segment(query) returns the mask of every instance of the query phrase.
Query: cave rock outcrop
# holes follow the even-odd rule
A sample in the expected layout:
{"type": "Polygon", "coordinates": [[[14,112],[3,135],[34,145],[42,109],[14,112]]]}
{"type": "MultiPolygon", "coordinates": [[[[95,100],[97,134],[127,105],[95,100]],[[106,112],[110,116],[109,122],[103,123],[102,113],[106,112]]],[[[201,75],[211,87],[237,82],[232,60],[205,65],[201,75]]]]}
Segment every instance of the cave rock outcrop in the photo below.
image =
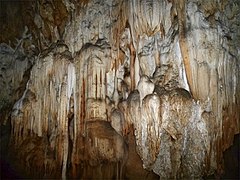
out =
{"type": "MultiPolygon", "coordinates": [[[[9,94],[0,96],[0,102],[5,97],[16,103],[11,111],[12,139],[11,144],[19,150],[18,156],[29,159],[35,155],[42,157],[43,161],[37,163],[37,167],[43,171],[44,177],[77,177],[126,178],[135,175],[130,175],[132,160],[130,156],[132,147],[136,145],[136,152],[141,160],[143,171],[152,171],[161,178],[197,178],[214,173],[221,174],[223,169],[223,152],[232,144],[234,135],[240,132],[240,46],[239,20],[240,16],[240,3],[236,0],[229,1],[159,0],[104,1],[90,0],[80,2],[68,0],[50,1],[39,0],[31,5],[35,7],[31,15],[32,21],[26,21],[24,38],[19,41],[22,51],[15,51],[5,44],[1,44],[0,50],[1,76],[0,83],[5,94],[9,88],[17,89],[23,80],[24,89],[21,97],[11,99],[9,94]],[[10,81],[8,68],[13,60],[18,67],[10,67],[19,73],[13,74],[14,84],[4,85],[5,81],[10,81]],[[40,145],[31,143],[30,138],[35,139],[40,138],[40,145]],[[29,145],[33,149],[37,146],[42,147],[37,151],[26,150],[29,145]],[[23,60],[13,59],[21,56],[27,57],[23,60]],[[55,175],[53,170],[60,170],[61,174],[55,175]],[[26,155],[25,151],[32,155],[26,155]],[[45,168],[50,166],[52,170],[45,168]]],[[[35,167],[33,162],[29,167],[35,167]]]]}

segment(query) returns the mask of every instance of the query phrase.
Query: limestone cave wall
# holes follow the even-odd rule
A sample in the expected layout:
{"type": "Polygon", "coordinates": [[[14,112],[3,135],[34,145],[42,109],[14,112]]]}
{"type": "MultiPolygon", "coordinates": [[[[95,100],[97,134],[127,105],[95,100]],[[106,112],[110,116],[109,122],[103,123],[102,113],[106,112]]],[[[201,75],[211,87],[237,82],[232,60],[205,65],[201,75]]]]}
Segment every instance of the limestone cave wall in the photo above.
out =
{"type": "Polygon", "coordinates": [[[0,112],[2,124],[11,123],[11,138],[10,142],[11,152],[32,176],[44,178],[112,178],[116,179],[144,177],[150,179],[159,178],[197,178],[213,174],[220,174],[224,172],[223,152],[231,146],[235,134],[240,133],[240,2],[236,0],[129,0],[87,0],[83,1],[67,0],[39,0],[28,2],[1,1],[1,23],[2,21],[0,52],[0,112]]]}

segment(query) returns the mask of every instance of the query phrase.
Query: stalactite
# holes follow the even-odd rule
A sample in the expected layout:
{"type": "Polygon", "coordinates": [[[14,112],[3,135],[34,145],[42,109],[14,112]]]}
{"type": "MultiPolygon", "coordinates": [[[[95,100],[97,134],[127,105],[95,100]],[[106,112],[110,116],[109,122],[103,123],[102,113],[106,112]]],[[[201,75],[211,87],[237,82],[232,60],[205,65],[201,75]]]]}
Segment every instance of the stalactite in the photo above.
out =
{"type": "Polygon", "coordinates": [[[190,91],[193,95],[193,97],[198,98],[198,97],[193,86],[194,85],[193,83],[192,72],[189,55],[188,48],[188,46],[186,38],[186,25],[185,8],[185,0],[182,0],[178,2],[174,2],[175,6],[176,6],[178,18],[179,36],[179,41],[181,52],[183,57],[183,61],[187,78],[189,87],[190,87],[190,91]]]}
{"type": "Polygon", "coordinates": [[[86,98],[85,100],[85,81],[83,77],[82,82],[81,97],[80,104],[81,102],[80,108],[81,106],[80,115],[80,123],[78,128],[80,129],[80,132],[84,134],[84,126],[85,112],[86,108],[85,103],[86,98]]]}
{"type": "Polygon", "coordinates": [[[130,54],[130,69],[131,85],[131,90],[132,92],[135,88],[135,67],[134,69],[135,65],[136,52],[132,42],[131,42],[129,46],[130,54]]]}
{"type": "Polygon", "coordinates": [[[117,83],[118,79],[118,73],[117,69],[118,65],[116,58],[114,64],[115,64],[115,68],[113,69],[115,69],[114,82],[114,87],[113,98],[115,106],[116,109],[119,101],[118,86],[118,81],[117,83]]]}
{"type": "MultiPolygon", "coordinates": [[[[31,139],[46,139],[46,144],[44,152],[42,146],[38,152],[32,151],[27,158],[27,166],[31,167],[32,152],[37,154],[45,160],[35,165],[45,170],[46,177],[48,173],[60,172],[62,179],[71,178],[86,178],[91,175],[103,178],[125,178],[124,169],[131,159],[127,155],[131,148],[137,152],[141,160],[138,167],[144,168],[164,178],[172,179],[199,178],[206,174],[210,174],[216,171],[221,172],[222,167],[223,151],[230,146],[235,133],[239,133],[239,114],[238,110],[239,102],[239,65],[236,46],[238,34],[234,24],[237,18],[238,9],[235,14],[227,11],[231,3],[236,7],[240,6],[229,1],[220,12],[219,5],[211,11],[206,2],[197,3],[193,1],[141,0],[123,1],[103,1],[95,0],[82,3],[77,7],[77,2],[63,1],[67,11],[71,14],[70,21],[65,28],[61,27],[56,35],[50,21],[46,27],[39,28],[41,49],[45,47],[60,34],[64,45],[52,42],[51,46],[39,54],[31,70],[30,77],[21,98],[15,103],[11,117],[12,129],[12,139],[23,155],[21,148],[31,139]]],[[[35,26],[39,26],[40,17],[38,12],[34,20],[35,26]]],[[[18,79],[14,76],[13,81],[14,87],[17,83],[18,79]]],[[[41,145],[33,144],[35,149],[41,145]]],[[[17,69],[17,63],[13,69],[17,69]]],[[[19,76],[23,76],[22,70],[19,76]]]]}

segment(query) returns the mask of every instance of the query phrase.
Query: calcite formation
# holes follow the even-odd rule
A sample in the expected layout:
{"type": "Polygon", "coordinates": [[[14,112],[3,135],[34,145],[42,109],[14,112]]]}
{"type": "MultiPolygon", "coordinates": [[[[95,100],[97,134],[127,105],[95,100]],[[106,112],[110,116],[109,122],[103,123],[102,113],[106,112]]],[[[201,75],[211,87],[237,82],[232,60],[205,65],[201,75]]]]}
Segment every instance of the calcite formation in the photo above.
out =
{"type": "Polygon", "coordinates": [[[240,132],[240,33],[239,29],[240,9],[240,1],[213,0],[209,1],[199,0],[142,0],[121,1],[109,0],[105,1],[93,0],[79,2],[70,0],[50,1],[39,0],[32,4],[35,8],[31,14],[32,21],[26,21],[25,30],[19,43],[21,51],[15,51],[5,44],[0,44],[1,86],[9,79],[5,64],[24,54],[25,59],[14,62],[16,66],[10,70],[18,71],[17,75],[12,73],[17,82],[13,85],[9,84],[2,90],[1,97],[11,98],[3,95],[11,87],[18,88],[27,69],[31,68],[24,83],[24,91],[18,101],[11,99],[15,104],[11,111],[12,138],[11,143],[19,152],[17,156],[24,158],[29,167],[41,169],[40,177],[85,178],[128,178],[132,162],[133,145],[141,160],[141,166],[148,171],[152,171],[161,178],[199,178],[206,175],[223,173],[223,152],[231,145],[234,135],[240,132]],[[41,156],[42,162],[29,161],[35,156],[41,156]],[[40,139],[38,143],[30,143],[36,139],[40,139]],[[34,66],[29,66],[27,62],[32,62],[34,66]],[[60,170],[62,174],[56,174],[56,170],[60,170]],[[129,137],[134,134],[134,140],[129,137]],[[39,150],[33,150],[39,146],[39,150]]]}

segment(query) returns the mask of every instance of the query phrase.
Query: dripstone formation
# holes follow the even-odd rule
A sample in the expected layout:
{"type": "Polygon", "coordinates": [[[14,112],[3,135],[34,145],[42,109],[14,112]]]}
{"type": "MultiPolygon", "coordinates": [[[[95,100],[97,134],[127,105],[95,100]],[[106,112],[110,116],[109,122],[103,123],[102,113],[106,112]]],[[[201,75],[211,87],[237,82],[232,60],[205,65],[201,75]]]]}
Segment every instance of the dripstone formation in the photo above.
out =
{"type": "Polygon", "coordinates": [[[213,174],[220,174],[224,172],[223,152],[231,146],[235,134],[240,133],[240,22],[240,2],[236,0],[227,1],[223,0],[142,0],[106,0],[87,0],[83,1],[65,0],[52,1],[44,0],[28,2],[1,2],[1,18],[8,17],[3,21],[0,49],[0,112],[2,125],[11,122],[11,138],[9,146],[17,162],[24,166],[24,170],[29,177],[50,178],[96,178],[131,179],[142,178],[146,179],[197,178],[213,174]]]}

